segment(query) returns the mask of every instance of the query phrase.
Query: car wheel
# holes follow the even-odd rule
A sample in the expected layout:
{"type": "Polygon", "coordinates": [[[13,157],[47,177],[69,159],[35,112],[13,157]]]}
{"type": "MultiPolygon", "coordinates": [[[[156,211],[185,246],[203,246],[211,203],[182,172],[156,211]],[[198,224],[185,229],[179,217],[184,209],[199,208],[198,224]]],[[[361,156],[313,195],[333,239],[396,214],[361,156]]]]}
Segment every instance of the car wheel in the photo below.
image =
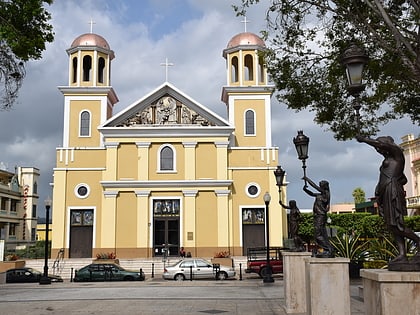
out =
{"type": "Polygon", "coordinates": [[[183,281],[185,280],[185,276],[182,274],[176,274],[174,278],[174,280],[179,281],[183,281]]]}
{"type": "Polygon", "coordinates": [[[228,277],[227,273],[223,271],[222,271],[218,273],[218,280],[226,280],[228,277]]]}
{"type": "Polygon", "coordinates": [[[259,274],[260,278],[264,278],[265,277],[267,272],[267,268],[266,267],[262,267],[264,268],[261,268],[259,274]]]}

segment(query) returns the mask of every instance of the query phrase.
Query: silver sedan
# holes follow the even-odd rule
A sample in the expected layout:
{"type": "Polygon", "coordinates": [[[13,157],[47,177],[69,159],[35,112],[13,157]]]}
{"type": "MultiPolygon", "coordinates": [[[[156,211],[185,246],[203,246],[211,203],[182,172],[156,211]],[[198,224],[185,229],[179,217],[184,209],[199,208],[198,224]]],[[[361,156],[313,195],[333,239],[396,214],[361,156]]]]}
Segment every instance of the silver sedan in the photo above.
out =
{"type": "Polygon", "coordinates": [[[213,265],[205,259],[199,258],[184,258],[174,264],[169,265],[164,268],[164,272],[162,276],[165,279],[172,280],[172,279],[180,281],[187,279],[191,279],[191,274],[193,279],[215,279],[222,280],[230,278],[235,277],[236,273],[234,268],[224,266],[220,265],[213,265]]]}

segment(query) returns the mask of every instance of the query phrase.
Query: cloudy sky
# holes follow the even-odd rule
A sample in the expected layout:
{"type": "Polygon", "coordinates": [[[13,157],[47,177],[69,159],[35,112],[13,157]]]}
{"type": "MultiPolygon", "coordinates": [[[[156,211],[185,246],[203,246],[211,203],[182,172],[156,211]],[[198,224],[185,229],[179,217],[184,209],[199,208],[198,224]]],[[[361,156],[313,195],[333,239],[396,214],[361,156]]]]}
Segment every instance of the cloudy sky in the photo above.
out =
{"type": "MultiPolygon", "coordinates": [[[[112,84],[120,100],[113,113],[117,113],[157,87],[165,81],[165,68],[160,65],[167,59],[175,65],[169,68],[169,82],[197,101],[226,118],[226,107],[220,100],[222,86],[226,84],[225,60],[221,53],[231,38],[236,34],[244,31],[243,17],[236,17],[231,5],[238,4],[238,0],[72,0],[56,1],[46,9],[51,12],[56,41],[48,45],[42,60],[29,62],[27,66],[27,74],[18,102],[12,110],[0,112],[0,139],[2,151],[0,159],[12,173],[15,165],[38,167],[41,172],[39,187],[41,203],[51,193],[52,171],[55,164],[55,149],[62,145],[63,107],[63,97],[56,87],[68,84],[68,59],[66,50],[77,36],[90,32],[90,20],[94,20],[93,31],[106,39],[116,55],[112,65],[112,84]]],[[[313,123],[313,113],[303,111],[295,113],[276,101],[273,96],[272,108],[273,144],[279,147],[280,164],[288,172],[288,199],[296,199],[301,209],[312,208],[313,199],[302,192],[302,174],[301,163],[297,158],[292,139],[300,129],[310,138],[307,175],[317,182],[322,179],[329,180],[332,193],[332,203],[353,202],[352,191],[357,187],[363,187],[367,197],[372,197],[377,179],[381,157],[369,146],[352,141],[340,142],[334,140],[332,133],[313,123]]],[[[399,144],[401,137],[409,133],[419,134],[419,127],[411,124],[409,120],[398,120],[381,129],[380,134],[393,136],[399,144]]],[[[264,4],[253,7],[247,14],[247,30],[258,34],[265,25],[264,18],[266,1],[260,1],[264,4]]]]}

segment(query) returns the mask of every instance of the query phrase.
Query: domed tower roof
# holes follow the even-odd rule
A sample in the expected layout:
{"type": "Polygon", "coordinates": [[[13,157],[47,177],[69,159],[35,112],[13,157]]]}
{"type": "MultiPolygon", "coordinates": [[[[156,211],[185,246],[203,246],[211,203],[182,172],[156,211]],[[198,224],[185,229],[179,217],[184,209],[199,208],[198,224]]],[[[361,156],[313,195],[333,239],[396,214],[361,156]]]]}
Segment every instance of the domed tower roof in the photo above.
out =
{"type": "Polygon", "coordinates": [[[254,45],[258,46],[265,47],[265,43],[264,42],[260,37],[253,33],[249,32],[243,32],[245,33],[240,33],[236,35],[228,42],[227,49],[232,48],[237,46],[250,45],[254,46],[254,45]]]}
{"type": "Polygon", "coordinates": [[[97,46],[105,49],[110,50],[110,47],[108,43],[102,36],[92,33],[87,33],[79,36],[75,39],[71,45],[71,49],[80,46],[97,46]]]}
{"type": "Polygon", "coordinates": [[[223,57],[226,58],[227,54],[234,51],[246,49],[256,49],[260,50],[266,48],[265,42],[257,35],[253,33],[249,32],[244,32],[236,35],[231,38],[227,45],[226,49],[223,50],[223,57]]]}

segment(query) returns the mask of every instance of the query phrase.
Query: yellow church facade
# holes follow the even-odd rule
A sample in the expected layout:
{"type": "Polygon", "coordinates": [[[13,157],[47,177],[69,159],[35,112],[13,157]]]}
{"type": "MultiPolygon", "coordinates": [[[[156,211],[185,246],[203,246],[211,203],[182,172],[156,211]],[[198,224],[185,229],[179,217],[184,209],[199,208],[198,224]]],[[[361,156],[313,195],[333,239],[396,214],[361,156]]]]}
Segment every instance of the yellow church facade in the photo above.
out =
{"type": "MultiPolygon", "coordinates": [[[[111,85],[111,64],[114,54],[106,40],[99,35],[90,33],[77,37],[69,47],[68,85],[58,87],[64,97],[63,146],[56,149],[56,165],[54,169],[52,257],[63,247],[66,258],[93,257],[97,254],[113,252],[119,258],[156,257],[166,254],[177,256],[181,247],[194,256],[210,257],[223,250],[233,255],[243,255],[249,247],[264,246],[267,226],[263,196],[267,191],[271,196],[269,219],[270,246],[282,246],[287,231],[286,214],[279,205],[278,189],[273,172],[278,164],[278,149],[271,144],[271,98],[274,86],[268,84],[268,77],[261,54],[266,44],[253,33],[240,33],[232,38],[223,52],[226,63],[227,84],[222,87],[222,100],[226,105],[228,119],[222,118],[168,82],[164,83],[117,114],[113,114],[113,107],[119,100],[111,85]]],[[[286,198],[285,187],[282,199],[286,198]]]]}

